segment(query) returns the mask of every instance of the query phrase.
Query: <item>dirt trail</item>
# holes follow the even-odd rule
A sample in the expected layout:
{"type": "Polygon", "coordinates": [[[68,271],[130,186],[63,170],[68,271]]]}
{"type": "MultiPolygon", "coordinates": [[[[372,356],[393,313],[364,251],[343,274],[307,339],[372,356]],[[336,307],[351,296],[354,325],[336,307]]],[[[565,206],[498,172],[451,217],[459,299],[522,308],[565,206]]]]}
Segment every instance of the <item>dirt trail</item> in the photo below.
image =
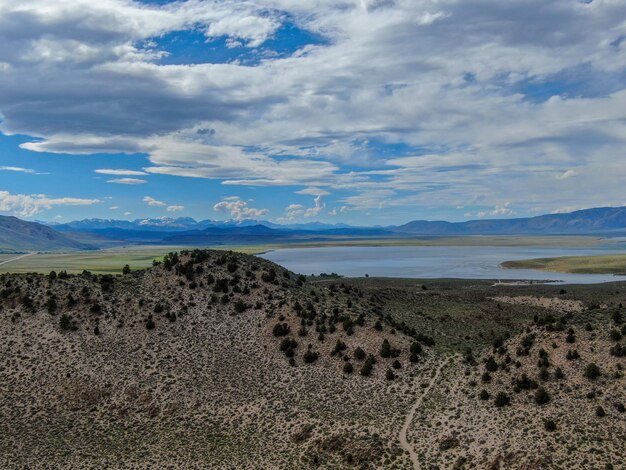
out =
{"type": "Polygon", "coordinates": [[[25,254],[0,262],[0,266],[4,265],[11,262],[33,255],[35,253],[29,253],[25,254]]]}
{"type": "Polygon", "coordinates": [[[443,369],[452,359],[452,357],[443,361],[439,366],[430,381],[427,387],[423,389],[422,393],[416,400],[409,411],[406,417],[403,425],[400,431],[399,436],[400,446],[408,452],[414,468],[415,470],[419,470],[421,468],[417,454],[407,439],[407,431],[413,420],[414,416],[438,378],[443,369]]]}

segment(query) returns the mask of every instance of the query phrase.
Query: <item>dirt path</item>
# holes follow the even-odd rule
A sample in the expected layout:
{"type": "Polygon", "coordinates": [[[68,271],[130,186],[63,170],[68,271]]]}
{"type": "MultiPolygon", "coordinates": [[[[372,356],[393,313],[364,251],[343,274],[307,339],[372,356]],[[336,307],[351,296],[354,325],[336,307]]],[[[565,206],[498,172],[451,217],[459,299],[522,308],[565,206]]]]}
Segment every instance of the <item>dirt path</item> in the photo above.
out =
{"type": "Polygon", "coordinates": [[[414,416],[438,378],[443,369],[452,359],[452,357],[443,361],[439,366],[430,381],[427,387],[423,389],[422,393],[416,400],[409,411],[406,417],[403,425],[400,431],[399,436],[400,446],[408,452],[414,468],[416,470],[420,470],[420,463],[417,454],[407,439],[407,431],[413,420],[414,416]]]}
{"type": "Polygon", "coordinates": [[[4,265],[11,262],[33,255],[35,253],[29,253],[25,254],[0,262],[0,266],[4,265]]]}

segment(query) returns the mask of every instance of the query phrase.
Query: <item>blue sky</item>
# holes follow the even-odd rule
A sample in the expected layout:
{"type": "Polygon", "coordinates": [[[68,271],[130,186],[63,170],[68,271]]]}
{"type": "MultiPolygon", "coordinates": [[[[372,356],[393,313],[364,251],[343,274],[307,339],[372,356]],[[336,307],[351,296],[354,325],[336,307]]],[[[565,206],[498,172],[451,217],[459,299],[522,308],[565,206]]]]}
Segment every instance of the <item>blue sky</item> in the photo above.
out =
{"type": "Polygon", "coordinates": [[[414,219],[461,220],[492,217],[515,217],[626,203],[626,22],[626,1],[531,0],[463,2],[448,0],[363,0],[339,2],[327,0],[191,0],[185,1],[69,0],[62,2],[0,0],[0,213],[36,220],[63,221],[91,217],[126,219],[189,216],[199,219],[257,218],[286,223],[319,221],[365,225],[402,223],[414,219]]]}

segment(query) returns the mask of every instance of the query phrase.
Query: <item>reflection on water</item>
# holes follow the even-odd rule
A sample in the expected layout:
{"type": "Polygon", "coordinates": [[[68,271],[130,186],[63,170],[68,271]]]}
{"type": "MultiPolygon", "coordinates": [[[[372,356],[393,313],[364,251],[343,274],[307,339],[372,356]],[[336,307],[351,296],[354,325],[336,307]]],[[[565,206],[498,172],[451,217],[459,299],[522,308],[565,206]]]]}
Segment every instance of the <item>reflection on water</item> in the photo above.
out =
{"type": "Polygon", "coordinates": [[[329,273],[333,272],[349,277],[374,276],[415,278],[465,278],[501,280],[512,279],[557,280],[569,283],[593,283],[622,280],[626,280],[626,277],[600,274],[568,274],[525,269],[505,269],[498,267],[501,262],[512,260],[566,256],[578,256],[626,253],[626,243],[612,243],[604,246],[559,248],[549,247],[448,246],[382,247],[337,247],[280,249],[260,255],[297,273],[310,274],[329,273]]]}

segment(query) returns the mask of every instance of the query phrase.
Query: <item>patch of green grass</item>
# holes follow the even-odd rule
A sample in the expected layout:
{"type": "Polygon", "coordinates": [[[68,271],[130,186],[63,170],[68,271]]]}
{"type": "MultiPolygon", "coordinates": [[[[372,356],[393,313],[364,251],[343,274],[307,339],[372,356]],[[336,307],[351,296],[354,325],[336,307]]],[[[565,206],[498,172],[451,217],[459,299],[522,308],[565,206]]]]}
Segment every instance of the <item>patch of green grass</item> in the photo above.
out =
{"type": "Polygon", "coordinates": [[[590,256],[575,256],[551,258],[540,258],[527,260],[509,261],[502,263],[502,267],[509,268],[535,269],[544,271],[587,274],[626,274],[626,254],[612,254],[614,255],[590,256]]]}

